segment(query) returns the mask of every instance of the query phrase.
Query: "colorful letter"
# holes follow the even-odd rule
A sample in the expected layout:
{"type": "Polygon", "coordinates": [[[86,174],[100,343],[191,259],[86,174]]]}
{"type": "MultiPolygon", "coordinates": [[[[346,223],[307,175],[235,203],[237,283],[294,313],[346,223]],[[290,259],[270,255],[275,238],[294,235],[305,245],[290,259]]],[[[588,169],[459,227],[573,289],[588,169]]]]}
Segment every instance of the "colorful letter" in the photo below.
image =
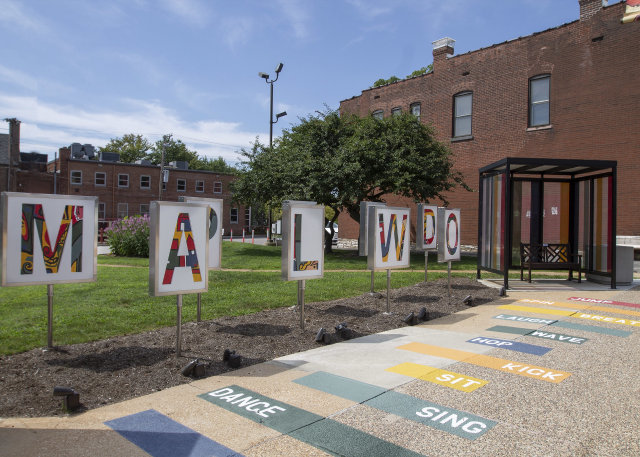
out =
{"type": "Polygon", "coordinates": [[[166,268],[163,280],[163,285],[171,284],[175,267],[190,267],[191,269],[194,282],[198,282],[202,281],[198,259],[194,241],[191,229],[191,225],[188,213],[181,213],[178,215],[176,227],[172,241],[166,268]],[[179,246],[183,233],[186,238],[186,243],[188,251],[187,255],[178,255],[179,246]]]}

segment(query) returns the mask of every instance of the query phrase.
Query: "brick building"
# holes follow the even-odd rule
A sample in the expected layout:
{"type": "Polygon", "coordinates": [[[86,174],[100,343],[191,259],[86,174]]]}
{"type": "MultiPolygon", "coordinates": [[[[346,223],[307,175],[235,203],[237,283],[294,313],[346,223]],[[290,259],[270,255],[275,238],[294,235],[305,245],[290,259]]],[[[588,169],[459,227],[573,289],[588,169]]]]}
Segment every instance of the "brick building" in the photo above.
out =
{"type": "MultiPolygon", "coordinates": [[[[579,0],[580,19],[545,31],[460,55],[454,56],[454,40],[444,39],[434,42],[432,72],[379,87],[363,90],[361,94],[341,102],[339,110],[360,115],[389,116],[401,111],[413,112],[422,122],[434,125],[438,139],[450,146],[456,170],[462,172],[468,185],[478,190],[478,169],[506,157],[527,157],[577,159],[605,159],[618,161],[618,202],[617,231],[619,235],[640,236],[640,220],[633,209],[637,207],[636,199],[640,192],[640,129],[637,121],[640,103],[640,22],[625,24],[621,22],[625,9],[625,2],[603,7],[603,0],[579,0]]],[[[457,190],[447,195],[451,207],[461,207],[462,229],[461,244],[477,244],[478,194],[457,190]]],[[[340,215],[340,238],[358,238],[358,224],[347,215],[340,215]]],[[[393,206],[410,206],[414,210],[412,226],[415,234],[415,203],[391,195],[386,201],[393,206]]],[[[549,215],[555,215],[552,208],[545,208],[549,215]]]]}
{"type": "Polygon", "coordinates": [[[18,184],[19,191],[53,193],[53,178],[55,174],[55,185],[58,194],[93,196],[98,196],[98,218],[103,222],[127,216],[148,214],[150,202],[155,200],[178,201],[180,197],[188,196],[224,199],[222,225],[227,235],[232,230],[237,235],[250,226],[251,210],[232,203],[231,199],[232,195],[230,185],[234,178],[231,174],[226,173],[178,168],[174,165],[164,166],[168,173],[168,181],[162,184],[160,166],[147,163],[124,163],[117,161],[117,154],[111,154],[99,157],[100,161],[87,158],[74,158],[70,148],[60,148],[57,161],[48,163],[50,181],[43,180],[38,185],[33,178],[33,170],[21,174],[18,184]]]}

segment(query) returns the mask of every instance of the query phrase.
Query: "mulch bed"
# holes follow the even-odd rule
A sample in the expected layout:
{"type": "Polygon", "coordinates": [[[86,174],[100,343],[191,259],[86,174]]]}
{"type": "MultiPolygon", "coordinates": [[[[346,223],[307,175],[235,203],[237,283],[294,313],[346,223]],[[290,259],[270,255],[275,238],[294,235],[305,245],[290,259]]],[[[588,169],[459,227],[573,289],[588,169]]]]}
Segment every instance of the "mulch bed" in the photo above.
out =
{"type": "Polygon", "coordinates": [[[62,399],[52,395],[54,386],[68,386],[80,393],[81,406],[78,412],[129,399],[192,381],[192,377],[183,376],[182,369],[196,358],[205,365],[205,376],[213,376],[233,370],[222,360],[225,349],[233,350],[242,357],[242,367],[268,361],[278,357],[315,348],[322,344],[315,341],[320,328],[325,328],[332,342],[342,341],[334,327],[344,322],[354,338],[406,326],[404,319],[411,312],[417,314],[422,307],[426,308],[430,320],[468,308],[462,301],[469,295],[473,298],[473,305],[485,304],[498,298],[499,289],[488,288],[469,278],[452,278],[452,300],[448,300],[447,279],[392,290],[390,294],[390,315],[386,313],[386,294],[366,294],[356,297],[305,305],[305,330],[300,329],[297,307],[273,309],[243,316],[229,317],[198,323],[183,323],[182,357],[175,358],[176,328],[170,327],[134,335],[119,336],[105,340],[59,347],[50,351],[39,349],[9,356],[0,356],[0,417],[29,417],[63,415],[62,399]]]}

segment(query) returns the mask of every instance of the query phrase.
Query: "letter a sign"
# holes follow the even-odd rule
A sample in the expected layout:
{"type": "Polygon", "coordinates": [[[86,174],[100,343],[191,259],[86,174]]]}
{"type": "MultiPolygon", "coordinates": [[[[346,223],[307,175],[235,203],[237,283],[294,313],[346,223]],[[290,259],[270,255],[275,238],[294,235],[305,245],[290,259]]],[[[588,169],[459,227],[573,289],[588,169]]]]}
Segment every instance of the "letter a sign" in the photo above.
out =
{"type": "Polygon", "coordinates": [[[150,213],[151,217],[149,291],[151,296],[175,295],[189,293],[199,293],[206,292],[208,288],[208,251],[210,210],[207,203],[191,203],[159,202],[151,202],[150,213]]]}
{"type": "Polygon", "coordinates": [[[301,280],[322,278],[324,266],[324,225],[325,213],[323,205],[319,205],[314,202],[300,201],[284,201],[283,206],[283,218],[282,280],[301,280]]]}
{"type": "Polygon", "coordinates": [[[369,217],[368,254],[367,259],[368,269],[373,270],[404,268],[409,267],[410,245],[410,209],[406,208],[382,207],[369,208],[369,217]]]}
{"type": "Polygon", "coordinates": [[[2,237],[1,243],[2,269],[2,286],[10,286],[82,282],[92,282],[96,280],[97,264],[97,197],[75,197],[58,195],[3,192],[1,205],[2,237]]]}

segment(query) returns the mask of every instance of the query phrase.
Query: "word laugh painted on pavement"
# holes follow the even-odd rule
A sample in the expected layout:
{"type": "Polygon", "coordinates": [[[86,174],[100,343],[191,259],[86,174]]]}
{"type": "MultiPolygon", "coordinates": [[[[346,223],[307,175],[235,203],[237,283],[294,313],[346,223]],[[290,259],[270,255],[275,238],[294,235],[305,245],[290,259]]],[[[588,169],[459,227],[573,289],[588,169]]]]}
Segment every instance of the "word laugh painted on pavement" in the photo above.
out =
{"type": "Polygon", "coordinates": [[[535,318],[525,316],[509,315],[501,314],[492,318],[496,319],[509,320],[513,321],[533,323],[537,323],[549,325],[554,324],[556,320],[549,319],[535,318]]]}

